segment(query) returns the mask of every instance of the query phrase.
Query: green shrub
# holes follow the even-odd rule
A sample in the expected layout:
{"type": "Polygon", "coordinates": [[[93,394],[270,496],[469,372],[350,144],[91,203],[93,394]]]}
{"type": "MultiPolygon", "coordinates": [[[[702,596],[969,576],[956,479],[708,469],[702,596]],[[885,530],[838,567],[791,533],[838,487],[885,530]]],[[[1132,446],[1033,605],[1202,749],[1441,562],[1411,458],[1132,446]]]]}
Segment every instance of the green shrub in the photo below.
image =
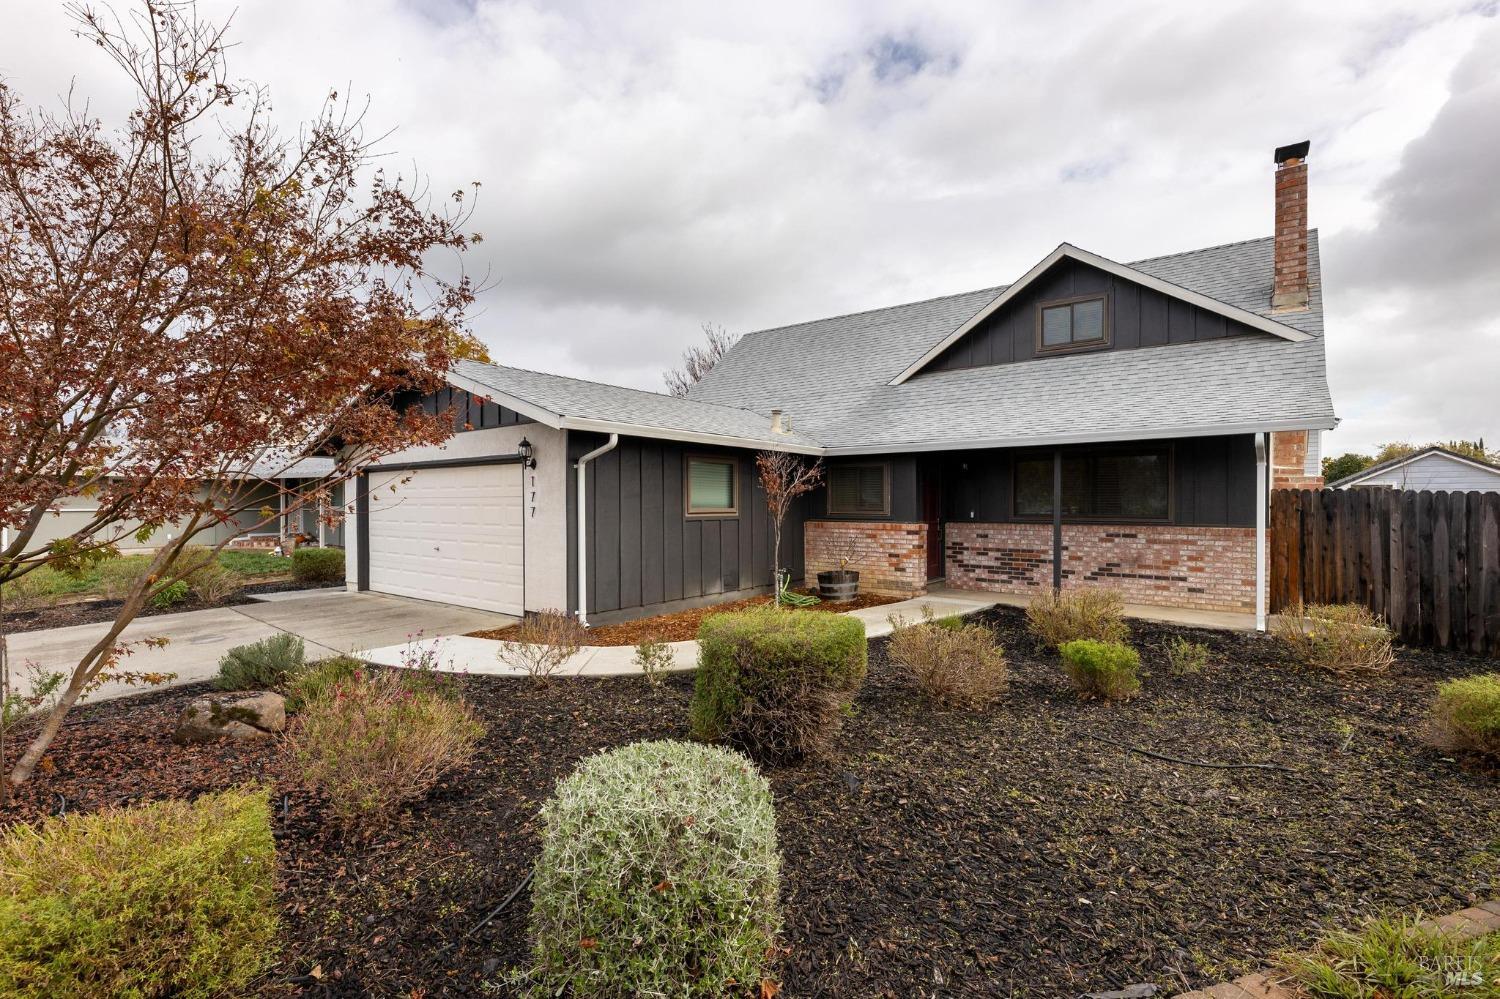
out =
{"type": "Polygon", "coordinates": [[[267,690],[284,686],[292,675],[303,667],[305,660],[304,640],[294,635],[281,633],[254,643],[233,647],[220,659],[218,675],[213,680],[214,687],[221,690],[267,690]]]}
{"type": "Polygon", "coordinates": [[[1477,753],[1500,758],[1500,673],[1490,673],[1440,683],[1432,712],[1432,731],[1435,743],[1445,749],[1477,753]]]}
{"type": "Polygon", "coordinates": [[[636,645],[633,664],[640,669],[643,677],[650,686],[657,687],[663,684],[667,673],[675,667],[675,658],[673,650],[666,642],[649,637],[636,645]]]}
{"type": "Polygon", "coordinates": [[[1069,677],[1078,693],[1085,698],[1119,699],[1129,697],[1139,690],[1139,653],[1133,648],[1120,642],[1107,642],[1090,639],[1080,639],[1064,643],[1059,650],[1069,677]]]}
{"type": "Polygon", "coordinates": [[[1174,636],[1166,649],[1169,670],[1174,675],[1180,676],[1200,673],[1207,667],[1211,651],[1207,645],[1194,642],[1180,635],[1174,636]]]}
{"type": "Polygon", "coordinates": [[[364,668],[364,662],[349,656],[335,656],[307,664],[290,675],[285,682],[286,696],[286,709],[290,712],[298,711],[309,702],[330,693],[340,684],[349,681],[364,668]]]}
{"type": "Polygon", "coordinates": [[[1493,933],[1467,940],[1411,918],[1372,919],[1355,931],[1336,931],[1324,937],[1311,952],[1283,954],[1277,962],[1299,988],[1297,994],[1314,999],[1461,999],[1492,999],[1500,995],[1500,934],[1493,933]]]}
{"type": "Polygon", "coordinates": [[[863,622],[844,615],[762,607],[708,617],[699,630],[699,662],[690,714],[693,736],[705,740],[724,740],[764,762],[781,763],[822,752],[837,732],[844,708],[863,681],[868,663],[863,622]]]}
{"type": "Polygon", "coordinates": [[[150,595],[149,602],[152,607],[163,609],[178,605],[186,601],[190,594],[190,588],[187,581],[179,579],[158,588],[150,595]]]}
{"type": "Polygon", "coordinates": [[[362,671],[303,704],[290,729],[289,748],[301,776],[327,794],[332,816],[346,825],[375,825],[387,819],[406,802],[423,798],[443,776],[468,764],[485,730],[465,702],[424,688],[412,689],[399,670],[362,671]]]}
{"type": "Polygon", "coordinates": [[[925,696],[934,703],[953,706],[983,708],[999,698],[1007,684],[1007,662],[991,630],[980,625],[965,625],[960,618],[948,617],[908,625],[893,618],[894,629],[886,646],[890,659],[908,673],[925,696]]]}
{"type": "Polygon", "coordinates": [[[775,817],[769,785],[742,756],[720,748],[673,741],[636,743],[588,758],[559,787],[542,812],[542,844],[531,891],[533,966],[524,977],[536,996],[608,997],[667,996],[682,999],[760,992],[762,968],[780,926],[779,902],[780,859],[776,846],[775,817]]]}
{"type": "Polygon", "coordinates": [[[0,994],[19,997],[90,996],[214,996],[247,992],[249,983],[275,959],[277,907],[274,895],[274,850],[266,791],[248,790],[203,796],[195,802],[173,801],[47,820],[40,828],[15,825],[0,844],[0,994]]]}
{"type": "Polygon", "coordinates": [[[1362,673],[1383,671],[1394,663],[1393,634],[1383,621],[1362,604],[1309,605],[1288,609],[1277,617],[1275,632],[1302,663],[1336,673],[1362,673]]]}
{"type": "Polygon", "coordinates": [[[1123,599],[1118,591],[1102,589],[1082,589],[1064,592],[1048,590],[1034,598],[1027,609],[1028,629],[1049,648],[1058,648],[1067,642],[1080,639],[1089,639],[1102,642],[1123,642],[1129,637],[1129,630],[1123,618],[1123,599]]]}
{"type": "Polygon", "coordinates": [[[292,571],[295,582],[301,583],[322,584],[339,582],[345,580],[345,552],[340,548],[298,548],[292,554],[292,571]]]}

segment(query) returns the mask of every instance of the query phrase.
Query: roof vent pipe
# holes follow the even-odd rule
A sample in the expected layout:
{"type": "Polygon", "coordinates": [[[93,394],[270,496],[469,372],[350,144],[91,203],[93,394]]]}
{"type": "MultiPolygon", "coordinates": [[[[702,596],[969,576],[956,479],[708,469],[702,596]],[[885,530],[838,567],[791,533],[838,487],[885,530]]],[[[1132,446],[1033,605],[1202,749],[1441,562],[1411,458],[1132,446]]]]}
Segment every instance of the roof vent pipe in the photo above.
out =
{"type": "Polygon", "coordinates": [[[771,433],[777,435],[786,433],[783,417],[783,412],[780,408],[771,409],[771,433]]]}

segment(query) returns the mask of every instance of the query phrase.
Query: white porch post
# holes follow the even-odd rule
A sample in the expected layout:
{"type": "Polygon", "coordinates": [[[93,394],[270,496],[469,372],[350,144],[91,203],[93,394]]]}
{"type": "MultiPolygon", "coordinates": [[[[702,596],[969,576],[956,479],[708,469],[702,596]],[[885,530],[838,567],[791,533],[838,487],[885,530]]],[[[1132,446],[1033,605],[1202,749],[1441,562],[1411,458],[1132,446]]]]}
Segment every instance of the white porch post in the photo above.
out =
{"type": "Polygon", "coordinates": [[[1265,632],[1267,625],[1267,535],[1269,446],[1267,433],[1261,432],[1255,435],[1256,465],[1256,590],[1255,599],[1257,632],[1265,632]]]}

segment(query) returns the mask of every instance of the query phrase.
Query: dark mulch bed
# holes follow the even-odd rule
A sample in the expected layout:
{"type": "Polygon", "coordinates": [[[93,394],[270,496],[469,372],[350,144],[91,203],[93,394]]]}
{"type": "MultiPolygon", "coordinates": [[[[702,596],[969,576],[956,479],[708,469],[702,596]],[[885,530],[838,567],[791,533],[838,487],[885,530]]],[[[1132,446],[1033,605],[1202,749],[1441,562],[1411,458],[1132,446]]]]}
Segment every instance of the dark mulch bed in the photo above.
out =
{"type": "MultiPolygon", "coordinates": [[[[1385,677],[1341,681],[1286,666],[1275,642],[1241,635],[1194,633],[1214,649],[1213,665],[1196,677],[1169,676],[1160,648],[1177,629],[1137,624],[1136,640],[1151,671],[1141,697],[1128,704],[1079,704],[1064,687],[1057,663],[1022,634],[1020,614],[1002,609],[991,615],[1014,665],[1010,696],[988,713],[930,711],[884,660],[882,641],[872,643],[872,672],[843,735],[841,758],[772,773],[785,865],[784,995],[797,997],[1062,996],[1153,981],[1168,994],[1257,966],[1275,949],[1308,943],[1319,923],[1350,924],[1362,913],[1390,907],[1446,912],[1500,893],[1500,773],[1426,748],[1419,731],[1435,679],[1496,669],[1493,661],[1407,649],[1385,677]],[[1110,743],[1198,760],[1275,763],[1293,771],[1208,769],[1162,762],[1110,743]]],[[[684,735],[690,680],[679,676],[658,692],[630,679],[568,679],[541,691],[522,680],[469,677],[465,689],[490,725],[479,763],[412,811],[398,827],[366,840],[342,841],[322,826],[318,800],[283,780],[285,811],[277,821],[287,947],[271,991],[297,989],[285,980],[319,969],[308,995],[475,994],[525,958],[526,895],[467,940],[462,936],[521,882],[536,854],[536,809],[581,755],[641,738],[684,735]]],[[[75,717],[59,740],[50,771],[26,788],[11,818],[205,790],[275,774],[276,749],[173,748],[167,734],[190,688],[99,705],[75,717]]]]}
{"type": "MultiPolygon", "coordinates": [[[[709,616],[772,604],[771,595],[761,595],[741,600],[716,604],[614,624],[591,627],[588,631],[588,646],[633,646],[649,640],[668,642],[696,640],[701,623],[709,616]]],[[[841,613],[899,602],[904,597],[861,593],[854,600],[836,603],[824,601],[808,606],[805,610],[841,613]]],[[[506,641],[518,639],[520,625],[511,625],[504,628],[469,632],[471,637],[506,641]]]]}
{"type": "MultiPolygon", "coordinates": [[[[122,602],[113,600],[77,600],[29,611],[7,613],[0,617],[0,629],[12,634],[80,625],[113,621],[122,602]]],[[[147,617],[220,607],[239,606],[254,603],[250,595],[344,586],[343,581],[320,584],[299,583],[287,578],[247,585],[227,599],[214,603],[203,602],[190,598],[184,602],[165,608],[146,607],[137,617],[147,617]]]]}

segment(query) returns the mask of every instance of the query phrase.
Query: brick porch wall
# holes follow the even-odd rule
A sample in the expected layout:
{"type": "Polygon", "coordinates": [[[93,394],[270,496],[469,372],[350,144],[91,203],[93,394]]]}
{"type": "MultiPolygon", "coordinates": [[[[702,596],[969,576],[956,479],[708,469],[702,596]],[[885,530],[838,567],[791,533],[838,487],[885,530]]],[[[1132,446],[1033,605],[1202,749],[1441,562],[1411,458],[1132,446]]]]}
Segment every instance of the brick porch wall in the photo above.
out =
{"type": "Polygon", "coordinates": [[[860,572],[860,591],[909,595],[924,592],[926,587],[926,525],[921,523],[832,521],[808,521],[804,527],[804,551],[806,579],[810,585],[814,583],[816,572],[839,569],[839,556],[853,554],[856,560],[849,567],[860,572]]]}
{"type": "MultiPolygon", "coordinates": [[[[1158,525],[1063,525],[1063,589],[1091,586],[1119,589],[1127,602],[1233,611],[1254,611],[1255,554],[1253,528],[1185,527],[1158,525]]],[[[950,586],[1013,593],[1033,593],[1052,585],[1051,524],[948,523],[946,527],[947,582],[950,586]]]]}
{"type": "Polygon", "coordinates": [[[1305,467],[1308,447],[1306,431],[1281,431],[1270,434],[1271,452],[1270,489],[1318,489],[1323,487],[1325,481],[1321,475],[1307,476],[1305,467]]]}

